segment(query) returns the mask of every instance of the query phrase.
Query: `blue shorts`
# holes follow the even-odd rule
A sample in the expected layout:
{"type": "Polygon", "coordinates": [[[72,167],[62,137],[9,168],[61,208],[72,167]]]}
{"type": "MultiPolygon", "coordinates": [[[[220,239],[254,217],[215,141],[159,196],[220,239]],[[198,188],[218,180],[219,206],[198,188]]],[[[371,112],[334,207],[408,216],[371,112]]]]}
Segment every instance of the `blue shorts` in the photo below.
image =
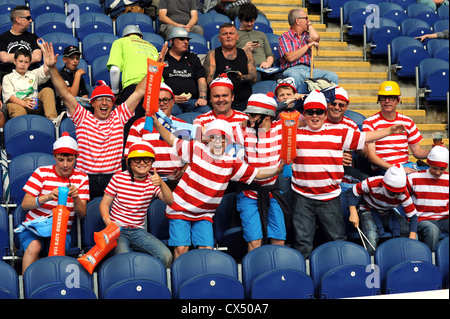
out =
{"type": "MultiPolygon", "coordinates": [[[[263,238],[260,216],[256,199],[247,198],[242,192],[236,195],[237,209],[239,211],[244,231],[244,239],[248,242],[258,240],[263,238]]],[[[273,239],[282,240],[286,240],[286,230],[284,216],[283,212],[275,198],[271,198],[268,212],[267,231],[267,237],[273,239]]]]}
{"type": "MultiPolygon", "coordinates": [[[[44,238],[37,235],[31,231],[27,230],[23,231],[24,232],[19,233],[19,238],[21,250],[25,252],[29,245],[33,240],[38,240],[41,244],[41,254],[46,254],[48,250],[51,238],[49,237],[44,238]]],[[[66,234],[65,248],[66,252],[71,246],[71,238],[70,234],[66,234]]]]}
{"type": "Polygon", "coordinates": [[[203,246],[210,247],[214,247],[213,227],[211,222],[206,220],[192,221],[185,220],[181,219],[169,219],[169,232],[170,236],[168,244],[171,246],[190,246],[192,242],[194,247],[203,246]]]}

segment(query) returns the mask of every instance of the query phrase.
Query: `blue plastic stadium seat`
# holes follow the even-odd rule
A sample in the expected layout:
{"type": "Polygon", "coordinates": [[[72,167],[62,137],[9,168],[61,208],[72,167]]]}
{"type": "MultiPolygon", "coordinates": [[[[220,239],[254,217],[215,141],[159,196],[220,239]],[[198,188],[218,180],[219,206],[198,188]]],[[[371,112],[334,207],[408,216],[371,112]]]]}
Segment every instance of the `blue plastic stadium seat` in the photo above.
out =
{"type": "Polygon", "coordinates": [[[242,281],[244,286],[246,298],[259,299],[308,299],[313,298],[314,292],[314,286],[312,278],[307,275],[305,261],[302,255],[296,250],[286,246],[272,245],[267,245],[256,248],[245,255],[242,261],[242,281]]]}
{"type": "Polygon", "coordinates": [[[266,94],[269,92],[274,92],[277,85],[277,82],[272,80],[268,80],[264,81],[256,82],[257,83],[253,84],[252,89],[253,94],[260,93],[266,94]]]}
{"type": "Polygon", "coordinates": [[[66,23],[68,17],[62,13],[48,12],[50,13],[45,13],[38,16],[34,19],[35,33],[39,36],[45,35],[45,34],[57,32],[62,33],[66,33],[73,36],[73,30],[70,20],[69,22],[69,28],[66,23]]]}
{"type": "Polygon", "coordinates": [[[143,32],[143,39],[149,42],[154,45],[156,49],[160,52],[165,42],[163,37],[155,33],[147,32],[143,32]]]}
{"type": "Polygon", "coordinates": [[[98,82],[96,81],[102,80],[108,85],[110,85],[110,81],[109,70],[107,67],[107,63],[109,58],[109,55],[102,55],[104,56],[100,56],[94,60],[91,64],[92,76],[93,83],[94,85],[98,82]]]}
{"type": "Polygon", "coordinates": [[[449,65],[448,61],[443,60],[435,58],[428,58],[421,61],[418,66],[418,76],[415,78],[419,81],[415,84],[418,89],[425,89],[425,100],[430,101],[446,101],[446,92],[448,92],[449,82],[449,65]]]}
{"type": "Polygon", "coordinates": [[[0,261],[0,299],[19,299],[19,283],[18,276],[15,269],[7,263],[0,261]]]}
{"type": "Polygon", "coordinates": [[[52,122],[44,116],[36,115],[22,115],[8,120],[5,125],[4,130],[5,149],[10,159],[12,159],[22,154],[30,152],[42,152],[52,154],[53,152],[53,143],[55,142],[56,136],[55,128],[52,122]]]}
{"type": "Polygon", "coordinates": [[[180,299],[243,299],[244,295],[244,289],[238,278],[237,264],[233,258],[227,254],[217,250],[203,249],[195,249],[183,254],[176,259],[173,263],[171,269],[172,288],[173,298],[180,299]]]}
{"type": "Polygon", "coordinates": [[[437,244],[435,255],[436,259],[436,264],[439,268],[441,270],[442,280],[442,284],[443,288],[448,289],[449,287],[449,237],[447,237],[443,239],[437,244]]]}
{"type": "Polygon", "coordinates": [[[101,32],[114,34],[114,30],[113,23],[112,19],[107,15],[102,13],[87,13],[79,16],[79,28],[76,28],[76,35],[81,42],[84,38],[86,36],[93,33],[99,33],[101,32]]]}
{"type": "Polygon", "coordinates": [[[32,263],[26,270],[24,274],[24,293],[25,299],[97,299],[93,287],[93,278],[75,258],[66,256],[53,256],[40,259],[32,263]]]}
{"type": "Polygon", "coordinates": [[[368,252],[361,246],[347,241],[335,241],[328,242],[314,249],[310,257],[311,276],[314,282],[316,295],[322,299],[335,298],[342,298],[373,295],[378,294],[380,290],[376,287],[367,287],[366,280],[369,272],[366,272],[366,268],[371,265],[370,256],[368,252]]]}
{"type": "Polygon", "coordinates": [[[103,13],[103,10],[100,1],[96,0],[67,0],[68,8],[67,6],[68,11],[67,14],[70,15],[73,11],[73,14],[82,15],[86,13],[103,13]]]}
{"type": "Polygon", "coordinates": [[[379,269],[382,292],[387,293],[398,293],[438,289],[441,287],[442,277],[439,269],[432,264],[432,256],[431,251],[427,245],[419,241],[407,238],[393,238],[382,243],[375,252],[375,262],[379,269]]]}
{"type": "Polygon", "coordinates": [[[130,252],[113,256],[102,263],[99,269],[99,298],[104,299],[171,299],[171,293],[167,285],[167,276],[166,269],[162,263],[157,258],[143,253],[135,252],[130,252]]]}
{"type": "Polygon", "coordinates": [[[87,203],[86,211],[86,215],[81,221],[81,241],[82,249],[86,252],[90,250],[95,244],[93,236],[95,231],[96,232],[103,230],[106,226],[102,219],[99,209],[99,205],[103,197],[90,198],[92,199],[87,203]]]}
{"type": "Polygon", "coordinates": [[[165,211],[167,206],[161,199],[157,199],[152,201],[148,209],[147,213],[147,217],[148,221],[147,226],[148,232],[153,235],[165,244],[167,244],[169,239],[169,221],[165,215],[165,211]]]}
{"type": "Polygon", "coordinates": [[[153,25],[153,20],[147,15],[142,13],[134,12],[128,12],[118,16],[116,20],[116,34],[121,37],[123,31],[126,26],[131,25],[138,25],[141,31],[142,32],[146,32],[155,33],[153,25]]]}
{"type": "Polygon", "coordinates": [[[65,5],[64,0],[29,0],[28,3],[29,3],[30,11],[31,15],[33,18],[45,13],[58,13],[65,14],[65,5]]]}
{"type": "Polygon", "coordinates": [[[97,58],[104,55],[109,56],[112,45],[115,40],[119,39],[119,37],[113,34],[109,33],[94,33],[84,37],[82,41],[82,48],[83,58],[90,63],[91,63],[97,58]]]}
{"type": "Polygon", "coordinates": [[[433,32],[431,26],[425,21],[418,19],[410,18],[402,21],[400,25],[401,25],[401,29],[404,36],[412,37],[416,37],[431,33],[433,32]]]}
{"type": "Polygon", "coordinates": [[[430,53],[424,48],[422,42],[416,39],[410,37],[402,36],[403,37],[398,37],[392,40],[391,47],[391,64],[395,66],[397,76],[402,77],[415,77],[415,69],[421,61],[427,58],[431,57],[430,53]]]}
{"type": "Polygon", "coordinates": [[[74,46],[79,46],[79,42],[77,38],[72,35],[65,33],[57,32],[53,32],[55,33],[50,33],[42,35],[41,37],[45,42],[52,43],[53,45],[54,53],[56,54],[63,55],[63,52],[66,47],[71,45],[74,46]]]}

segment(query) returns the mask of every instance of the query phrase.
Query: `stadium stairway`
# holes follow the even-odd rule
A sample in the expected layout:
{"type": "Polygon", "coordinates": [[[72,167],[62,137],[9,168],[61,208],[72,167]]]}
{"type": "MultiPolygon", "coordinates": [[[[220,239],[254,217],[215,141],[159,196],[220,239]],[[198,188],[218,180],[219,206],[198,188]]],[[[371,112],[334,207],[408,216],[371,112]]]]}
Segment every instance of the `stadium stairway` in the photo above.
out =
{"type": "MultiPolygon", "coordinates": [[[[340,42],[339,21],[328,21],[324,17],[324,23],[321,23],[320,10],[319,5],[308,4],[308,0],[285,0],[281,2],[274,0],[253,0],[252,3],[267,16],[271,23],[272,28],[275,34],[281,34],[289,29],[287,18],[289,11],[294,8],[302,8],[307,12],[308,16],[314,27],[319,33],[321,37],[319,54],[314,56],[315,67],[319,69],[325,69],[336,72],[340,79],[339,84],[348,91],[350,99],[349,109],[360,113],[367,117],[373,115],[381,109],[377,103],[377,91],[381,82],[388,80],[388,72],[387,59],[374,59],[363,62],[363,42],[344,38],[344,42],[340,42]]],[[[414,80],[410,81],[400,80],[394,76],[392,80],[397,81],[401,87],[402,95],[402,103],[397,106],[397,110],[415,121],[424,138],[421,144],[424,148],[432,148],[432,133],[437,132],[442,132],[444,137],[444,144],[449,147],[447,105],[421,107],[418,111],[416,107],[416,93],[414,80]]],[[[411,154],[410,160],[416,161],[411,154]]]]}

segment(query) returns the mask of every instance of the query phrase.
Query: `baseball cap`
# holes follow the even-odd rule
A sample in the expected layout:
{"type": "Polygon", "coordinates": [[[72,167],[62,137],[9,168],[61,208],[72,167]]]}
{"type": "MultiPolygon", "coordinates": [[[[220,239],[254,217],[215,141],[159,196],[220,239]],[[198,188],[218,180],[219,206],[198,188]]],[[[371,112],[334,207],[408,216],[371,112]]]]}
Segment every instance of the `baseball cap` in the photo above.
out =
{"type": "Polygon", "coordinates": [[[74,54],[81,54],[81,52],[77,46],[73,46],[71,45],[67,47],[66,47],[63,52],[63,57],[68,57],[74,54]]]}

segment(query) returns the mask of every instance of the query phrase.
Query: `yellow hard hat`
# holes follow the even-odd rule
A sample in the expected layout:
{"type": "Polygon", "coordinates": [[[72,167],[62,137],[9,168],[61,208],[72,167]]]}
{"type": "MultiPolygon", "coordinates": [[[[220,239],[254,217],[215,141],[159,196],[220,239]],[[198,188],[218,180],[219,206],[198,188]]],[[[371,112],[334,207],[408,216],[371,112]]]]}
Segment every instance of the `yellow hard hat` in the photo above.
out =
{"type": "Polygon", "coordinates": [[[398,84],[396,82],[392,81],[384,81],[380,86],[379,88],[378,95],[391,96],[400,96],[401,94],[400,88],[398,84]]]}
{"type": "Polygon", "coordinates": [[[144,141],[140,141],[135,143],[130,146],[128,155],[127,157],[128,159],[138,157],[148,157],[155,158],[155,153],[152,147],[148,142],[144,141]]]}

